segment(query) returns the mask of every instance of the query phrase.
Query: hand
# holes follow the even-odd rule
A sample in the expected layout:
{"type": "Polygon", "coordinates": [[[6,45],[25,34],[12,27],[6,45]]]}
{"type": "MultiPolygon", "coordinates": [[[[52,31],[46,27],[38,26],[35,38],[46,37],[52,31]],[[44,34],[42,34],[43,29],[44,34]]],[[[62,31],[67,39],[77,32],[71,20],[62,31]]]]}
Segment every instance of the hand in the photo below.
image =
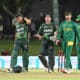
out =
{"type": "Polygon", "coordinates": [[[43,36],[41,36],[38,34],[34,35],[34,37],[36,37],[40,40],[42,40],[43,36]]]}
{"type": "Polygon", "coordinates": [[[50,40],[54,42],[56,41],[56,36],[50,36],[50,40]]]}
{"type": "Polygon", "coordinates": [[[54,36],[57,36],[58,32],[56,30],[54,33],[54,36]]]}
{"type": "Polygon", "coordinates": [[[56,45],[59,45],[60,41],[61,40],[56,40],[56,45]]]}
{"type": "Polygon", "coordinates": [[[31,23],[31,19],[29,19],[25,17],[24,18],[24,19],[29,26],[31,23]]]}
{"type": "Polygon", "coordinates": [[[43,37],[41,36],[37,37],[40,39],[38,40],[42,40],[43,37]]]}

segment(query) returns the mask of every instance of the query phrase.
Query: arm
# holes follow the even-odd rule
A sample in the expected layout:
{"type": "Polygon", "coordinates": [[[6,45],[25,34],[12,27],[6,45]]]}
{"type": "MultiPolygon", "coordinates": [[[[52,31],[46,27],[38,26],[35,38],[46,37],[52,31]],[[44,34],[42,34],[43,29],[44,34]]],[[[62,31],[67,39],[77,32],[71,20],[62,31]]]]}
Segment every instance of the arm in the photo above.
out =
{"type": "Polygon", "coordinates": [[[30,19],[26,17],[24,17],[24,21],[25,19],[26,24],[30,25],[31,23],[31,19],[30,19]]]}
{"type": "Polygon", "coordinates": [[[58,28],[56,25],[54,28],[54,36],[57,36],[58,32],[57,30],[58,28]]]}
{"type": "Polygon", "coordinates": [[[31,35],[31,27],[32,26],[28,25],[28,41],[30,41],[31,35]]]}
{"type": "Polygon", "coordinates": [[[38,35],[37,33],[36,38],[37,36],[39,40],[42,40],[43,36],[42,37],[39,33],[38,35]]]}
{"type": "Polygon", "coordinates": [[[63,34],[63,24],[61,24],[59,30],[58,28],[57,37],[56,44],[59,45],[63,34]]]}
{"type": "Polygon", "coordinates": [[[17,20],[15,16],[12,20],[12,25],[14,25],[15,27],[17,20]]]}
{"type": "Polygon", "coordinates": [[[42,24],[39,29],[36,35],[36,38],[37,36],[39,40],[42,40],[43,36],[42,37],[43,33],[43,24],[42,24]]]}
{"type": "Polygon", "coordinates": [[[30,41],[31,34],[32,33],[28,32],[28,41],[30,41]]]}
{"type": "Polygon", "coordinates": [[[57,36],[57,40],[61,40],[63,33],[63,23],[62,25],[61,23],[60,28],[58,28],[57,36]]]}

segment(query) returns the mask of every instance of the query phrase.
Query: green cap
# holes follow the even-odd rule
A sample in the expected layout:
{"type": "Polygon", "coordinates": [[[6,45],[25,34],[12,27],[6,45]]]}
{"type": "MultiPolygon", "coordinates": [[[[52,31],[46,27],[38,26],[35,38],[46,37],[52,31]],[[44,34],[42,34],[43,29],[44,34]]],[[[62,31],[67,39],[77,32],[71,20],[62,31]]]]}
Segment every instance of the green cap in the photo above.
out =
{"type": "Polygon", "coordinates": [[[80,15],[78,15],[76,21],[80,21],[80,15]]]}

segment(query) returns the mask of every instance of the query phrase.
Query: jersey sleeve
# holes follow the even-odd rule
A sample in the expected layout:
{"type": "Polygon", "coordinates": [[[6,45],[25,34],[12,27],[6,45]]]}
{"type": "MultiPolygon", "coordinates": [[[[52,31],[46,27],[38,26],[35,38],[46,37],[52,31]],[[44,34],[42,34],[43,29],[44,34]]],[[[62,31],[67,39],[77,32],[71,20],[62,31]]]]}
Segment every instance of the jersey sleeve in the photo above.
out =
{"type": "Polygon", "coordinates": [[[79,37],[77,29],[78,24],[76,23],[74,23],[74,28],[73,26],[74,30],[74,31],[76,35],[78,38],[79,40],[79,37]]]}
{"type": "Polygon", "coordinates": [[[42,35],[43,35],[43,23],[39,28],[37,34],[42,35]]]}
{"type": "Polygon", "coordinates": [[[57,29],[56,26],[53,22],[53,27],[54,33],[57,29]]]}
{"type": "Polygon", "coordinates": [[[61,40],[63,33],[63,23],[61,23],[59,28],[58,29],[57,39],[60,40],[61,40]]]}
{"type": "Polygon", "coordinates": [[[73,28],[74,32],[77,32],[77,23],[75,22],[73,22],[73,28]]]}

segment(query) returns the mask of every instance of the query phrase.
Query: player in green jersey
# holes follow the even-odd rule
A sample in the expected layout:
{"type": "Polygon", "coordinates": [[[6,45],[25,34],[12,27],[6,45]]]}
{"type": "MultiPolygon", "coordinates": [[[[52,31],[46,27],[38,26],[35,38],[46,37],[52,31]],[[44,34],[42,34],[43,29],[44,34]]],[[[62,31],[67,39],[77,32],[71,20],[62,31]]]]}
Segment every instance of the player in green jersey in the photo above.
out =
{"type": "Polygon", "coordinates": [[[15,38],[14,47],[12,52],[11,61],[11,66],[10,64],[11,68],[9,71],[10,72],[12,72],[15,65],[17,65],[17,57],[18,55],[20,50],[22,49],[22,53],[23,57],[22,60],[23,58],[23,67],[25,71],[28,71],[28,65],[29,61],[28,56],[29,58],[28,51],[28,31],[29,33],[28,28],[28,24],[32,23],[31,22],[31,20],[27,18],[23,18],[23,16],[21,15],[17,15],[16,18],[15,25],[16,29],[15,38]]]}
{"type": "Polygon", "coordinates": [[[80,15],[78,15],[76,21],[77,21],[76,34],[76,46],[78,58],[78,70],[80,70],[80,15]]]}
{"type": "MultiPolygon", "coordinates": [[[[46,14],[45,17],[45,23],[41,24],[41,25],[38,31],[37,36],[39,39],[40,40],[42,40],[41,45],[41,51],[39,57],[40,60],[44,66],[47,70],[48,72],[52,72],[53,71],[54,63],[54,42],[49,38],[52,36],[54,36],[54,31],[55,33],[56,29],[54,25],[51,21],[52,20],[50,15],[48,14],[46,14]],[[48,56],[48,63],[45,57],[46,56],[48,56]]],[[[54,40],[54,39],[53,38],[53,40],[54,40]]]]}
{"type": "Polygon", "coordinates": [[[58,45],[59,42],[62,41],[63,51],[64,49],[65,61],[65,69],[62,71],[65,73],[71,73],[70,66],[71,65],[70,61],[71,63],[70,58],[72,52],[73,44],[74,46],[75,35],[75,31],[76,23],[71,20],[72,16],[71,12],[70,11],[66,11],[68,12],[65,12],[65,19],[67,19],[60,24],[60,28],[59,28],[57,37],[56,44],[58,45]]]}

